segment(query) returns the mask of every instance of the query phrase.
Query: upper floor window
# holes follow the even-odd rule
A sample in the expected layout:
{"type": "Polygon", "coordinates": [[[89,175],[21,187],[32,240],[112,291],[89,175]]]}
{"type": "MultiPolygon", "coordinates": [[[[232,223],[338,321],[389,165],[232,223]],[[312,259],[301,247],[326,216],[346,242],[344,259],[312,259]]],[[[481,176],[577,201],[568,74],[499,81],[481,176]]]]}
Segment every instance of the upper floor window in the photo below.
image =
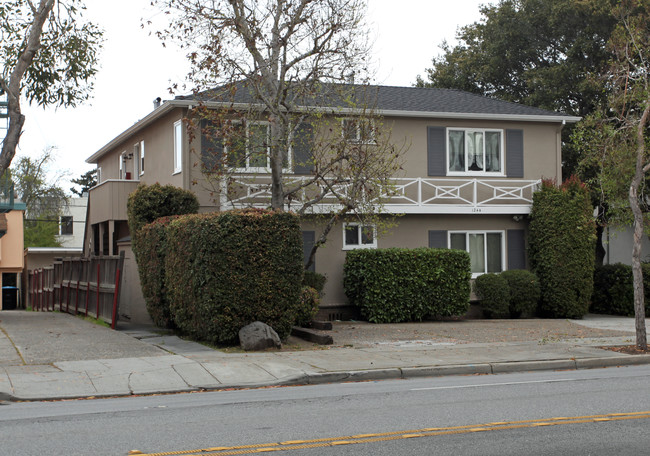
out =
{"type": "MultiPolygon", "coordinates": [[[[249,172],[267,172],[270,170],[271,136],[271,129],[269,122],[246,122],[232,124],[231,132],[224,142],[224,148],[228,166],[237,170],[249,172]]],[[[283,157],[283,169],[287,170],[291,168],[290,161],[290,154],[285,153],[283,157]]]]}
{"type": "Polygon", "coordinates": [[[375,142],[375,127],[374,122],[370,119],[364,119],[346,118],[342,120],[342,131],[344,139],[349,143],[364,144],[371,144],[375,142]]]}
{"type": "Polygon", "coordinates": [[[365,225],[358,223],[343,223],[343,249],[348,250],[360,248],[377,248],[376,233],[376,227],[373,225],[365,225]]]}
{"type": "Polygon", "coordinates": [[[174,167],[173,172],[174,174],[182,172],[182,146],[183,142],[182,127],[182,120],[179,120],[174,123],[174,151],[173,149],[174,167]]]}
{"type": "Polygon", "coordinates": [[[475,277],[484,273],[497,273],[503,271],[504,257],[504,252],[503,231],[468,231],[464,232],[449,232],[449,247],[452,249],[465,250],[470,254],[472,276],[475,277]]]}
{"type": "Polygon", "coordinates": [[[449,175],[480,174],[491,174],[502,175],[504,171],[503,166],[503,130],[449,128],[447,132],[448,150],[447,165],[449,175]]]}
{"type": "Polygon", "coordinates": [[[134,145],[134,152],[133,156],[134,162],[134,173],[136,176],[140,175],[140,176],[144,174],[144,141],[140,141],[134,145]]]}
{"type": "Polygon", "coordinates": [[[60,219],[60,235],[73,235],[73,217],[71,216],[61,216],[60,219]]]}

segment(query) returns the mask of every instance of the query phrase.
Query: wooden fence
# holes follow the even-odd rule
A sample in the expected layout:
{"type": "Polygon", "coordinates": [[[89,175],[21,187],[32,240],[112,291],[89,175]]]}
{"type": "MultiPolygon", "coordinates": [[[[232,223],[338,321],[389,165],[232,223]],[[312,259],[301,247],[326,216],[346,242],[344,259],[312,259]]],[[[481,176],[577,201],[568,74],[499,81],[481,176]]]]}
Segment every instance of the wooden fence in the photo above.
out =
{"type": "Polygon", "coordinates": [[[57,310],[75,315],[82,314],[103,320],[108,323],[115,329],[118,315],[120,289],[124,258],[124,252],[120,252],[120,256],[92,256],[88,258],[66,258],[55,260],[53,266],[42,268],[28,272],[28,285],[29,303],[34,311],[52,311],[57,310]]]}

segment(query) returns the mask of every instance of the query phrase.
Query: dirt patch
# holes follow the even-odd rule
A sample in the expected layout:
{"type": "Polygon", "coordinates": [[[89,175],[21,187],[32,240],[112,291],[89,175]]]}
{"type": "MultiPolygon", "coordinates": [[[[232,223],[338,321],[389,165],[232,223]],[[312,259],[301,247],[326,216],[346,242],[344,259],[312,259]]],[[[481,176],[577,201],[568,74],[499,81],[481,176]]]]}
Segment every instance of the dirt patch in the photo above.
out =
{"type": "Polygon", "coordinates": [[[597,348],[599,348],[625,354],[636,355],[650,354],[650,350],[642,350],[636,347],[636,345],[627,345],[625,346],[602,346],[597,348]]]}
{"type": "MultiPolygon", "coordinates": [[[[400,343],[414,345],[436,345],[474,343],[537,341],[543,343],[567,339],[632,336],[629,332],[597,329],[587,327],[564,320],[536,319],[525,319],[523,320],[475,320],[387,324],[376,324],[355,321],[333,322],[333,330],[325,333],[331,334],[334,340],[334,346],[363,347],[400,343]]],[[[302,349],[309,348],[300,343],[302,349]]]]}

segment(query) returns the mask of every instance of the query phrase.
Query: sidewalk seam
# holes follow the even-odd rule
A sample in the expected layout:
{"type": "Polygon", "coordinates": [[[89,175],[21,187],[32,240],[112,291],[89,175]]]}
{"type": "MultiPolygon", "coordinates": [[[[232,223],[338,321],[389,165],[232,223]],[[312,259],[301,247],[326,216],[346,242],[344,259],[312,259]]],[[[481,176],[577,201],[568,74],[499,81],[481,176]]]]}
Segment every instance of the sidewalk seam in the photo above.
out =
{"type": "Polygon", "coordinates": [[[0,326],[0,330],[7,338],[11,344],[21,360],[23,365],[27,365],[26,361],[25,360],[20,352],[14,342],[6,331],[5,329],[0,326]]]}

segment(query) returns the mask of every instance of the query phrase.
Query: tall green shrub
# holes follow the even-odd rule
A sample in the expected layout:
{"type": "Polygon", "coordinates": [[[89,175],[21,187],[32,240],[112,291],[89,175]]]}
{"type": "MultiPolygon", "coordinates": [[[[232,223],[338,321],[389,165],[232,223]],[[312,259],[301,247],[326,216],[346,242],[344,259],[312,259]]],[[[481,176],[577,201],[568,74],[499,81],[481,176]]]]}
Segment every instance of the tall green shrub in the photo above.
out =
{"type": "Polygon", "coordinates": [[[412,321],[419,321],[428,316],[447,316],[464,314],[469,309],[470,285],[470,260],[467,252],[455,250],[422,248],[412,249],[389,248],[391,249],[363,249],[348,251],[344,266],[344,288],[350,303],[359,307],[362,316],[370,322],[381,323],[412,321]]]}
{"type": "Polygon", "coordinates": [[[540,282],[541,294],[541,310],[544,315],[557,318],[580,318],[587,313],[593,289],[594,255],[595,249],[595,226],[588,191],[577,178],[573,177],[557,188],[552,182],[544,181],[541,190],[534,194],[529,237],[529,249],[531,265],[540,282]]]}
{"type": "Polygon", "coordinates": [[[271,326],[281,338],[287,337],[299,311],[303,272],[302,237],[297,216],[290,213],[261,210],[246,210],[179,217],[170,223],[167,230],[168,251],[165,264],[165,278],[171,309],[176,325],[183,331],[195,338],[218,344],[237,342],[239,329],[254,321],[261,321],[271,326]]]}
{"type": "Polygon", "coordinates": [[[138,271],[142,290],[148,312],[155,324],[161,327],[173,327],[164,281],[164,266],[167,249],[165,227],[170,221],[167,219],[151,226],[147,225],[163,217],[196,213],[199,207],[198,201],[192,192],[170,185],[161,186],[157,183],[149,186],[141,185],[129,196],[127,206],[129,227],[132,240],[132,246],[138,266],[138,271]]]}

